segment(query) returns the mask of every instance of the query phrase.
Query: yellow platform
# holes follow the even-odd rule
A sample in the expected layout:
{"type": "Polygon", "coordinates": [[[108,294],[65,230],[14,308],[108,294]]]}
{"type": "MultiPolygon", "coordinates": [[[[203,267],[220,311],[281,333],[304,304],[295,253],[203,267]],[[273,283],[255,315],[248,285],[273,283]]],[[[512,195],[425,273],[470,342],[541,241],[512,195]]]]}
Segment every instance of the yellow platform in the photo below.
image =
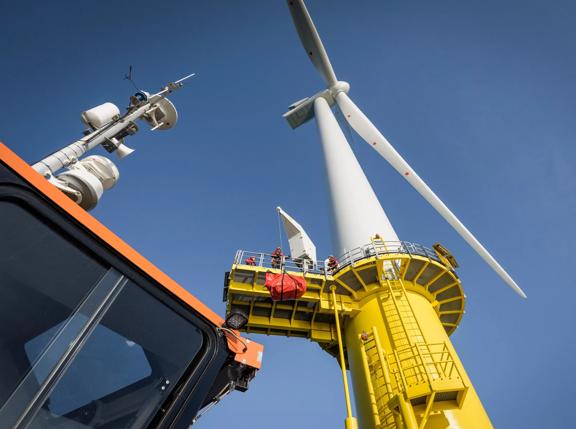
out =
{"type": "MultiPolygon", "coordinates": [[[[282,260],[279,267],[269,254],[238,250],[231,270],[226,276],[224,298],[227,303],[227,314],[242,312],[249,319],[243,330],[247,332],[310,339],[334,356],[339,356],[340,364],[351,371],[358,415],[357,424],[364,429],[443,429],[455,424],[459,427],[492,428],[491,424],[448,337],[458,327],[464,312],[465,298],[460,281],[454,270],[457,262],[443,246],[435,245],[433,250],[409,242],[385,242],[374,236],[369,244],[341,256],[336,267],[330,268],[322,262],[282,260]],[[307,282],[307,291],[299,300],[273,302],[264,284],[266,272],[304,276],[307,282]]],[[[343,377],[348,412],[347,425],[353,427],[357,420],[351,417],[346,371],[343,377]]]]}
{"type": "Polygon", "coordinates": [[[285,271],[290,274],[304,276],[308,285],[307,291],[301,299],[293,301],[273,302],[264,284],[265,272],[282,273],[280,269],[272,268],[272,258],[269,254],[239,250],[236,254],[231,271],[226,275],[224,299],[227,303],[227,314],[238,309],[248,315],[248,325],[243,329],[247,332],[305,338],[318,342],[330,350],[336,339],[334,328],[334,314],[331,303],[330,287],[335,284],[341,315],[353,315],[363,300],[373,294],[381,292],[378,274],[385,262],[397,264],[401,278],[408,289],[412,289],[426,297],[434,307],[447,334],[451,334],[457,327],[463,315],[465,299],[460,282],[450,263],[435,251],[416,244],[405,242],[383,242],[375,241],[365,247],[348,253],[340,258],[338,268],[332,273],[327,273],[322,262],[317,262],[304,270],[303,265],[286,258],[283,265],[285,271]],[[247,258],[254,258],[256,265],[246,265],[247,258]]]}

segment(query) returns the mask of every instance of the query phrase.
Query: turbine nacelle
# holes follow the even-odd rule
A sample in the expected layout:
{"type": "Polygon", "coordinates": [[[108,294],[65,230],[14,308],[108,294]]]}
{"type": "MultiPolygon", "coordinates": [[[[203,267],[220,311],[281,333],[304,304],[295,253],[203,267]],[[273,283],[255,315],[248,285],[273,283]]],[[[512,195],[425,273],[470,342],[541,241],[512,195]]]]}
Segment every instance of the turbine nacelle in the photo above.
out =
{"type": "Polygon", "coordinates": [[[305,98],[296,102],[289,106],[289,110],[283,116],[292,128],[294,129],[314,118],[314,101],[320,97],[324,98],[331,107],[336,103],[336,97],[338,93],[348,93],[350,88],[349,83],[344,81],[338,81],[329,88],[321,91],[310,97],[305,98]]]}

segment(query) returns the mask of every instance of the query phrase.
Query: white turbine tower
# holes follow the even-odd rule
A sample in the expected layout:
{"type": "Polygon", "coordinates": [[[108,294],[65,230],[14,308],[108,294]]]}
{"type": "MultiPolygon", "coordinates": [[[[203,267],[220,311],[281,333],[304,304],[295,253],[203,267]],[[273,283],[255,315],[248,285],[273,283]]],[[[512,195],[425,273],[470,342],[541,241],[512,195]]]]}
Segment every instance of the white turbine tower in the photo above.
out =
{"type": "Polygon", "coordinates": [[[407,182],[411,184],[511,288],[525,299],[525,293],[487,250],[438,197],[410,166],[347,95],[351,85],[338,80],[313,22],[302,0],[288,0],[289,8],[301,41],[307,54],[327,85],[326,89],[310,97],[293,104],[284,116],[294,129],[315,116],[317,122],[324,152],[338,244],[338,249],[341,253],[359,247],[368,242],[371,237],[378,233],[386,241],[398,241],[398,237],[386,215],[352,151],[330,107],[337,105],[349,125],[372,147],[397,170],[407,182]]]}

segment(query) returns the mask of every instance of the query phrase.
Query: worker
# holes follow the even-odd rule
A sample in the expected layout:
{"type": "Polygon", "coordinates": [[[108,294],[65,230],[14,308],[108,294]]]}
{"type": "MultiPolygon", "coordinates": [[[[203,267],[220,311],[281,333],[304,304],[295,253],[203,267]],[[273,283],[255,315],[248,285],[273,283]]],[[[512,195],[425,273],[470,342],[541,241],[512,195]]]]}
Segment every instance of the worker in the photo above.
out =
{"type": "Polygon", "coordinates": [[[245,259],[245,264],[251,266],[256,266],[256,261],[255,257],[251,256],[245,259]]]}
{"type": "Polygon", "coordinates": [[[271,256],[271,264],[272,268],[280,268],[282,264],[283,256],[284,256],[280,247],[276,247],[271,256]]]}
{"type": "Polygon", "coordinates": [[[328,274],[332,274],[338,267],[338,260],[332,255],[331,255],[325,260],[326,271],[328,274]]]}

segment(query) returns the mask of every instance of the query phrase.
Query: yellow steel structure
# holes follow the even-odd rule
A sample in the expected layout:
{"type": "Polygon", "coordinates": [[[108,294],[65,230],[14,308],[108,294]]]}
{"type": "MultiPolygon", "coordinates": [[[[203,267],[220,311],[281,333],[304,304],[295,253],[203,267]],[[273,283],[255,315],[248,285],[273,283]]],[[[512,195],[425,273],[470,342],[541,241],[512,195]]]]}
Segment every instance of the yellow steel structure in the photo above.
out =
{"type": "Polygon", "coordinates": [[[407,242],[385,242],[373,237],[372,242],[343,256],[337,267],[331,270],[305,261],[283,261],[280,267],[275,266],[269,255],[239,251],[224,286],[228,313],[240,311],[249,316],[244,331],[310,339],[335,356],[340,355],[347,401],[347,428],[356,425],[349,405],[345,368],[350,370],[358,416],[358,426],[363,429],[390,428],[424,429],[465,428],[492,428],[491,423],[448,337],[456,329],[463,315],[465,299],[459,279],[454,270],[456,260],[441,246],[435,245],[433,250],[407,242]],[[300,300],[273,303],[264,285],[265,272],[271,272],[305,276],[309,288],[300,300]]]}

